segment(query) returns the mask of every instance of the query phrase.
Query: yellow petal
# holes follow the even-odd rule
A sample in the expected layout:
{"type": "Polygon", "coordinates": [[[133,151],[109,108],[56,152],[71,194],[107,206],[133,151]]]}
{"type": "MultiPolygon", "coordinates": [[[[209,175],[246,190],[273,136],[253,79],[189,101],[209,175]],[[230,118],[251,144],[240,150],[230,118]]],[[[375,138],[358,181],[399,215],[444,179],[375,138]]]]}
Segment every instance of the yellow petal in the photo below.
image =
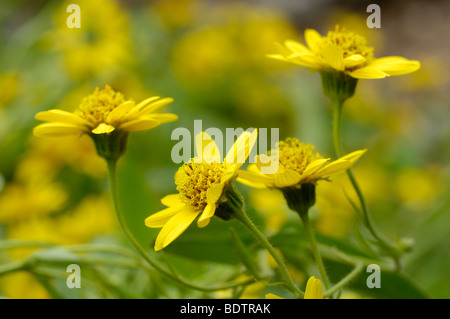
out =
{"type": "Polygon", "coordinates": [[[129,132],[132,132],[146,130],[153,128],[161,124],[157,121],[153,119],[144,117],[142,117],[138,118],[138,119],[127,122],[124,123],[119,126],[119,128],[129,132]]]}
{"type": "Polygon", "coordinates": [[[40,112],[35,115],[35,119],[42,121],[53,122],[78,126],[85,126],[89,127],[90,123],[82,118],[72,113],[57,109],[53,109],[46,111],[40,112]]]}
{"type": "Polygon", "coordinates": [[[300,182],[301,178],[300,174],[292,170],[284,170],[286,171],[280,173],[275,176],[275,186],[279,188],[282,188],[296,185],[300,182]]]}
{"type": "Polygon", "coordinates": [[[138,112],[142,110],[143,107],[154,101],[159,99],[161,97],[157,96],[155,96],[146,99],[133,107],[130,111],[129,109],[128,115],[135,118],[138,117],[138,112]]]}
{"type": "Polygon", "coordinates": [[[125,118],[130,110],[134,107],[134,102],[132,101],[127,101],[114,108],[108,116],[106,122],[111,123],[117,124],[123,121],[125,121],[125,118]]]}
{"type": "Polygon", "coordinates": [[[302,175],[302,178],[308,178],[308,176],[312,175],[326,163],[329,159],[319,159],[312,162],[307,166],[302,175]]]}
{"type": "Polygon", "coordinates": [[[308,47],[313,50],[317,48],[322,42],[322,37],[316,30],[312,29],[306,29],[304,33],[305,41],[308,47]]]}
{"type": "Polygon", "coordinates": [[[323,288],[320,280],[315,278],[316,277],[312,276],[309,279],[305,290],[304,299],[323,299],[323,288]]]}
{"type": "Polygon", "coordinates": [[[198,227],[201,228],[202,228],[208,225],[210,221],[210,220],[214,215],[216,207],[215,203],[214,205],[212,205],[208,204],[205,208],[197,222],[198,227]]]}
{"type": "Polygon", "coordinates": [[[369,65],[364,67],[363,67],[347,73],[351,76],[358,79],[379,79],[384,78],[389,76],[388,74],[380,70],[369,65]]]}
{"type": "Polygon", "coordinates": [[[341,48],[333,44],[329,43],[324,47],[323,52],[323,57],[326,63],[330,66],[336,70],[340,71],[344,71],[344,65],[343,52],[341,48]]]}
{"type": "Polygon", "coordinates": [[[239,170],[238,172],[238,176],[237,180],[241,183],[242,183],[251,187],[258,188],[265,188],[265,187],[274,185],[274,178],[263,175],[258,172],[246,170],[239,170]]]}
{"type": "Polygon", "coordinates": [[[290,49],[293,53],[302,54],[311,54],[311,52],[307,47],[300,43],[292,40],[288,40],[286,41],[285,42],[285,46],[290,49]]]}
{"type": "Polygon", "coordinates": [[[283,298],[271,293],[267,293],[265,296],[265,299],[285,299],[283,298]]]}
{"type": "Polygon", "coordinates": [[[420,61],[411,60],[401,57],[393,56],[387,57],[379,58],[373,61],[368,65],[371,67],[377,69],[391,76],[395,76],[400,75],[411,73],[417,71],[420,67],[420,61]]]}
{"type": "Polygon", "coordinates": [[[172,98],[164,98],[160,100],[152,103],[144,107],[138,112],[138,116],[140,116],[153,112],[159,108],[160,108],[174,101],[174,99],[172,98]]]}
{"type": "Polygon", "coordinates": [[[286,61],[286,60],[285,56],[284,56],[280,54],[267,54],[266,57],[277,60],[286,61]]]}
{"type": "Polygon", "coordinates": [[[249,155],[256,141],[257,137],[257,129],[254,129],[252,133],[246,131],[241,134],[235,142],[234,144],[228,152],[224,161],[224,163],[232,164],[236,164],[236,170],[245,162],[249,155]]]}
{"type": "Polygon", "coordinates": [[[168,221],[171,218],[176,214],[183,210],[185,207],[185,205],[181,203],[178,204],[173,206],[171,206],[158,212],[154,214],[153,214],[145,219],[145,224],[147,227],[154,228],[159,228],[164,226],[168,221]]]}
{"type": "Polygon", "coordinates": [[[366,58],[359,54],[354,54],[344,59],[344,66],[347,70],[347,68],[352,68],[357,66],[360,65],[366,61],[366,58]]]}
{"type": "Polygon", "coordinates": [[[221,162],[221,157],[219,149],[213,139],[205,132],[201,132],[195,136],[195,144],[197,155],[196,159],[200,159],[204,162],[210,163],[214,162],[219,163],[221,162]]]}
{"type": "Polygon", "coordinates": [[[115,130],[115,127],[111,125],[104,123],[102,123],[97,126],[97,127],[92,130],[92,133],[97,134],[106,134],[111,132],[115,130]]]}
{"type": "Polygon", "coordinates": [[[177,238],[188,228],[198,215],[198,213],[186,207],[185,209],[171,217],[165,224],[156,238],[155,246],[154,248],[156,252],[164,248],[174,241],[177,238]]]}
{"type": "Polygon", "coordinates": [[[58,137],[74,135],[80,135],[83,133],[88,133],[89,131],[84,127],[77,126],[65,124],[55,123],[46,123],[36,126],[33,130],[33,135],[41,137],[58,137]]]}
{"type": "Polygon", "coordinates": [[[309,177],[309,179],[317,179],[321,177],[322,177],[345,170],[352,166],[353,164],[352,162],[345,160],[337,159],[319,170],[314,174],[309,177]]]}
{"type": "Polygon", "coordinates": [[[302,66],[311,68],[315,69],[319,69],[323,68],[324,64],[324,61],[320,58],[312,54],[299,54],[295,53],[287,57],[286,56],[286,61],[302,66]]]}
{"type": "Polygon", "coordinates": [[[339,158],[341,160],[347,160],[353,163],[355,163],[363,154],[367,152],[367,149],[363,149],[365,150],[361,150],[355,151],[339,158]]]}
{"type": "Polygon", "coordinates": [[[178,120],[178,115],[170,113],[161,113],[159,114],[150,114],[146,115],[146,118],[148,118],[156,120],[160,122],[160,124],[162,124],[172,122],[178,120]]]}
{"type": "Polygon", "coordinates": [[[178,194],[169,194],[171,195],[167,195],[162,198],[161,201],[162,204],[168,207],[176,205],[182,203],[180,199],[180,195],[178,194]]]}
{"type": "Polygon", "coordinates": [[[214,185],[207,190],[207,201],[208,205],[215,205],[219,200],[223,193],[223,191],[225,184],[221,183],[219,183],[214,185]]]}

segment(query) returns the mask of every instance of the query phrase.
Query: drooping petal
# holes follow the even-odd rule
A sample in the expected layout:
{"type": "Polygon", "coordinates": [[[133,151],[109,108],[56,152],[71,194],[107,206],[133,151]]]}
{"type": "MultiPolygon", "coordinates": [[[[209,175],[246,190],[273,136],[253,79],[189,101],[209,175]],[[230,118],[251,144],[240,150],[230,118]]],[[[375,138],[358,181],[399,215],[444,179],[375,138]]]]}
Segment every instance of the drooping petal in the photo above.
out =
{"type": "Polygon", "coordinates": [[[155,247],[154,246],[155,251],[159,251],[167,246],[180,236],[192,223],[198,215],[198,212],[192,210],[186,207],[185,209],[171,217],[165,224],[156,238],[155,247]]]}
{"type": "Polygon", "coordinates": [[[410,60],[402,57],[392,56],[389,57],[384,57],[376,59],[370,63],[370,67],[380,70],[391,76],[395,76],[400,75],[411,73],[417,71],[420,67],[420,61],[410,60]]]}
{"type": "Polygon", "coordinates": [[[41,137],[58,137],[74,135],[80,135],[83,133],[88,133],[89,131],[88,129],[83,127],[72,125],[56,123],[46,123],[36,126],[33,130],[33,135],[41,137]]]}
{"type": "Polygon", "coordinates": [[[345,70],[344,63],[343,52],[341,48],[336,45],[329,43],[324,47],[323,52],[323,57],[326,63],[330,66],[336,70],[341,71],[345,70]]]}
{"type": "Polygon", "coordinates": [[[301,175],[298,173],[292,170],[286,170],[282,172],[281,172],[275,176],[275,186],[279,188],[293,186],[299,183],[301,179],[301,175]]]}
{"type": "Polygon", "coordinates": [[[147,227],[154,228],[159,228],[164,226],[168,221],[171,218],[176,214],[183,210],[185,208],[185,204],[181,203],[178,203],[177,205],[171,206],[156,213],[151,215],[145,219],[145,224],[147,227]]]}
{"type": "Polygon", "coordinates": [[[119,126],[119,129],[122,129],[126,131],[131,132],[146,130],[153,128],[161,124],[160,123],[160,122],[156,120],[149,118],[143,117],[138,118],[138,119],[127,122],[124,123],[119,126]]]}
{"type": "Polygon", "coordinates": [[[44,111],[40,112],[35,115],[35,119],[42,121],[51,122],[57,122],[57,123],[73,125],[78,126],[85,126],[89,127],[90,123],[77,115],[73,113],[57,109],[51,109],[53,110],[44,111]]]}
{"type": "Polygon", "coordinates": [[[198,227],[201,228],[205,227],[209,224],[210,220],[214,215],[216,209],[216,205],[214,204],[215,205],[208,204],[200,216],[197,222],[198,227]]]}
{"type": "Polygon", "coordinates": [[[219,183],[212,186],[208,189],[206,194],[207,196],[207,204],[210,205],[215,205],[219,200],[223,193],[224,188],[225,184],[223,183],[219,183]]]}
{"type": "Polygon", "coordinates": [[[246,131],[241,134],[227,153],[225,158],[224,163],[232,164],[236,164],[236,170],[245,162],[249,155],[256,141],[257,137],[257,129],[254,129],[252,133],[246,131]]]}
{"type": "Polygon", "coordinates": [[[115,127],[111,125],[104,123],[100,123],[97,127],[92,130],[92,133],[97,134],[106,134],[111,132],[115,130],[115,127]]]}

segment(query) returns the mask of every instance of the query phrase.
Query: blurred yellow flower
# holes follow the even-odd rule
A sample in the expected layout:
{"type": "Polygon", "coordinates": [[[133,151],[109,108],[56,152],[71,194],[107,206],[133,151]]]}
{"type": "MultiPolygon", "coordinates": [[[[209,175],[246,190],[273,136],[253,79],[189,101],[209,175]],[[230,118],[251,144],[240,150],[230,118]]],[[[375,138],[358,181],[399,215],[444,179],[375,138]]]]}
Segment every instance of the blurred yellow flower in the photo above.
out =
{"type": "Polygon", "coordinates": [[[195,141],[197,156],[179,168],[175,175],[175,182],[179,193],[165,196],[161,201],[167,208],[146,218],[145,225],[152,228],[162,228],[156,240],[155,247],[156,251],[163,249],[182,234],[200,214],[197,224],[201,228],[207,226],[211,218],[219,212],[215,210],[224,199],[224,193],[230,190],[232,181],[237,177],[237,172],[248,156],[256,141],[257,135],[257,129],[251,133],[247,132],[242,133],[228,152],[222,163],[219,149],[210,136],[203,132],[198,134],[195,141]]]}
{"type": "Polygon", "coordinates": [[[240,171],[238,181],[256,188],[270,187],[281,188],[297,186],[306,183],[313,183],[331,174],[348,169],[367,151],[361,150],[353,152],[338,159],[326,165],[329,160],[316,153],[313,152],[314,148],[312,145],[300,143],[298,139],[294,138],[289,138],[284,141],[280,141],[276,149],[269,152],[269,155],[257,155],[257,163],[249,165],[248,171],[240,171]],[[278,162],[278,171],[266,174],[261,173],[261,169],[267,167],[273,167],[274,162],[278,162]]]}
{"type": "Polygon", "coordinates": [[[124,9],[121,5],[119,1],[111,0],[99,0],[95,1],[83,0],[79,0],[75,3],[80,6],[81,16],[81,28],[68,28],[67,23],[68,14],[62,14],[73,1],[66,1],[59,6],[55,6],[54,19],[55,28],[51,30],[45,37],[44,42],[52,49],[63,54],[69,74],[77,78],[95,75],[96,76],[117,71],[126,65],[130,65],[133,61],[131,53],[132,42],[130,38],[129,19],[124,9]],[[101,13],[98,12],[101,7],[101,13]]]}
{"type": "Polygon", "coordinates": [[[40,285],[33,275],[27,272],[23,271],[18,271],[20,272],[15,272],[1,278],[0,281],[0,289],[2,294],[8,298],[17,299],[49,299],[52,297],[45,288],[40,285]]]}
{"type": "Polygon", "coordinates": [[[304,35],[307,46],[292,40],[285,41],[284,46],[279,45],[279,54],[269,54],[268,57],[296,64],[302,66],[310,68],[314,70],[325,71],[331,70],[339,72],[343,72],[356,79],[376,79],[405,74],[413,72],[420,68],[420,63],[415,60],[409,60],[405,58],[397,56],[392,56],[380,58],[374,58],[373,52],[374,48],[367,45],[365,38],[359,35],[336,26],[335,31],[329,31],[327,36],[321,36],[316,30],[310,29],[306,29],[304,35]]]}
{"type": "Polygon", "coordinates": [[[45,121],[50,123],[41,124],[34,128],[34,134],[37,136],[58,136],[89,134],[107,134],[117,130],[122,130],[128,132],[146,130],[153,128],[161,124],[173,121],[178,118],[176,115],[168,113],[164,114],[151,114],[157,109],[173,101],[173,98],[164,98],[159,101],[157,96],[149,98],[136,105],[133,100],[125,100],[124,96],[119,92],[115,92],[108,84],[102,91],[97,87],[93,93],[85,98],[74,113],[56,109],[40,112],[35,115],[37,120],[45,121]]]}

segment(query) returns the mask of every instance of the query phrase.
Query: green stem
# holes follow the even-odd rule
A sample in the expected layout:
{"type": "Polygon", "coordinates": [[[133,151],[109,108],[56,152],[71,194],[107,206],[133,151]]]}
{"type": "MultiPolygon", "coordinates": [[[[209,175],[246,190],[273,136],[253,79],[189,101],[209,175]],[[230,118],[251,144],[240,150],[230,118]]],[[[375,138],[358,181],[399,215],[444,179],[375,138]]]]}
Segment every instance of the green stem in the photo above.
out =
{"type": "Polygon", "coordinates": [[[116,176],[116,168],[117,160],[107,160],[109,178],[112,197],[117,216],[122,229],[129,240],[136,249],[148,264],[166,276],[179,284],[183,285],[192,289],[211,292],[214,291],[224,290],[250,284],[255,281],[252,279],[244,282],[227,284],[219,287],[203,287],[187,282],[178,276],[173,274],[164,268],[151,258],[130,230],[126,224],[125,219],[119,206],[117,181],[116,176]]]}
{"type": "MultiPolygon", "coordinates": [[[[389,243],[383,238],[379,235],[375,228],[371,218],[367,204],[365,198],[353,173],[352,169],[347,169],[346,173],[356,193],[361,206],[361,209],[363,214],[364,222],[367,228],[372,235],[385,250],[394,258],[397,265],[399,268],[399,252],[397,248],[389,243]]],[[[344,154],[343,147],[341,130],[342,120],[342,112],[344,100],[336,99],[332,99],[333,109],[333,136],[334,146],[337,157],[342,157],[344,154]]]]}
{"type": "Polygon", "coordinates": [[[295,295],[300,298],[304,296],[304,292],[301,291],[295,284],[288,272],[286,266],[284,262],[280,256],[275,250],[273,246],[263,234],[254,224],[244,211],[245,210],[241,209],[235,211],[234,217],[242,223],[257,239],[261,244],[269,253],[274,259],[278,266],[282,276],[286,282],[287,286],[291,292],[295,295]]]}
{"type": "Polygon", "coordinates": [[[330,283],[324,266],[322,258],[320,254],[315,236],[314,231],[310,222],[309,217],[307,212],[305,213],[300,213],[301,220],[302,220],[306,236],[310,244],[311,250],[312,253],[320,274],[323,282],[326,289],[329,289],[330,283]]]}
{"type": "Polygon", "coordinates": [[[363,263],[358,263],[355,267],[351,272],[332,287],[324,293],[324,297],[328,297],[330,296],[337,291],[342,288],[349,284],[349,282],[353,280],[362,270],[364,266],[363,263]]]}
{"type": "Polygon", "coordinates": [[[0,266],[0,276],[5,275],[9,273],[21,270],[27,269],[29,261],[26,258],[25,260],[21,260],[13,261],[9,263],[1,265],[0,266]]]}

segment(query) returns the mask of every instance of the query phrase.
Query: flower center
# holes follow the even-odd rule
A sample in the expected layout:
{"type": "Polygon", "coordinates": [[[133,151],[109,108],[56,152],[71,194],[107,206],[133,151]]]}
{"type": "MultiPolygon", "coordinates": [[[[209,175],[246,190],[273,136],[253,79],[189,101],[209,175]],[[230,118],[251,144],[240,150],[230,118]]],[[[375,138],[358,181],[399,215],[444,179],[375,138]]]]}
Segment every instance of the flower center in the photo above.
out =
{"type": "Polygon", "coordinates": [[[186,163],[181,167],[180,167],[175,176],[175,183],[177,186],[177,191],[180,193],[182,201],[195,211],[203,211],[207,204],[207,190],[214,185],[219,183],[226,168],[226,166],[221,163],[186,163]]]}
{"type": "Polygon", "coordinates": [[[331,42],[342,49],[344,58],[357,54],[361,55],[369,61],[373,60],[373,52],[374,48],[367,45],[367,42],[365,38],[353,32],[348,31],[343,28],[336,26],[334,31],[329,31],[326,37],[323,38],[323,44],[331,42]]]}
{"type": "Polygon", "coordinates": [[[79,116],[91,123],[93,127],[97,127],[100,123],[106,123],[106,120],[111,111],[121,104],[126,101],[122,93],[114,91],[111,87],[107,85],[103,90],[96,88],[94,92],[90,95],[84,98],[75,113],[79,116]]]}
{"type": "Polygon", "coordinates": [[[312,161],[323,158],[319,153],[313,154],[314,146],[307,144],[300,143],[298,139],[294,138],[288,138],[284,141],[280,141],[278,144],[278,149],[279,163],[285,168],[302,174],[306,168],[312,161]]]}

